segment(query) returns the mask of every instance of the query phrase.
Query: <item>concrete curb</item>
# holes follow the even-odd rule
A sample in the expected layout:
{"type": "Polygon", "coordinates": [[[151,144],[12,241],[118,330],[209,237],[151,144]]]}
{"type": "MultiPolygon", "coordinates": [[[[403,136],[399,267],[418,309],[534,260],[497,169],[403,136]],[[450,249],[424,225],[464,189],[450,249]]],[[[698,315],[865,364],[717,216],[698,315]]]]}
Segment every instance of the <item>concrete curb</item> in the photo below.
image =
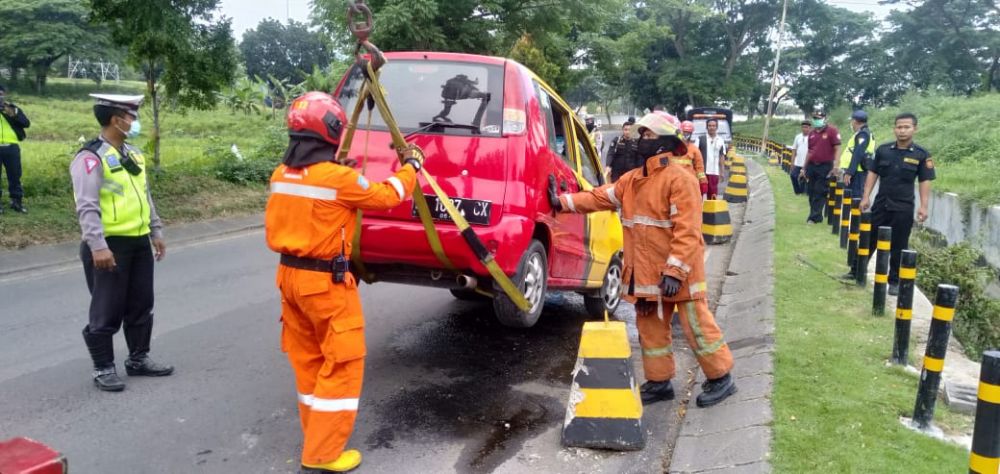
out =
{"type": "MultiPolygon", "coordinates": [[[[681,428],[669,469],[671,473],[725,472],[730,473],[764,473],[772,471],[769,463],[773,416],[771,396],[773,386],[774,316],[773,285],[774,281],[773,236],[775,225],[775,206],[773,193],[764,168],[753,160],[747,160],[750,180],[749,187],[750,193],[742,227],[738,235],[715,315],[736,360],[732,374],[736,379],[739,392],[717,406],[705,409],[689,407],[681,428]]],[[[699,372],[698,385],[705,379],[699,372]]]]}
{"type": "MultiPolygon", "coordinates": [[[[0,277],[6,277],[38,271],[78,262],[80,245],[79,241],[32,247],[16,250],[0,251],[0,277]]],[[[195,241],[262,228],[264,221],[262,212],[252,215],[195,222],[167,227],[164,232],[168,248],[195,241]]]]}

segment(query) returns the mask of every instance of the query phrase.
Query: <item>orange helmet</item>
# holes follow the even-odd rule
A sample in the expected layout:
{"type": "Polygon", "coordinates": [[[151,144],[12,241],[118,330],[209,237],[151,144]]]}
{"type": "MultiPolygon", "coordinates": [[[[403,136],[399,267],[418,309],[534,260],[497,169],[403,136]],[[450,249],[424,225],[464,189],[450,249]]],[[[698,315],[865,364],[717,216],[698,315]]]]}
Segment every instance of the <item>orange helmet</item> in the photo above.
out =
{"type": "Polygon", "coordinates": [[[292,102],[287,115],[287,125],[290,136],[317,138],[333,145],[339,145],[341,134],[347,122],[346,114],[337,100],[329,94],[323,92],[313,91],[300,96],[292,102]]]}
{"type": "Polygon", "coordinates": [[[695,124],[691,121],[683,121],[680,128],[683,133],[693,133],[695,129],[695,124]]]}

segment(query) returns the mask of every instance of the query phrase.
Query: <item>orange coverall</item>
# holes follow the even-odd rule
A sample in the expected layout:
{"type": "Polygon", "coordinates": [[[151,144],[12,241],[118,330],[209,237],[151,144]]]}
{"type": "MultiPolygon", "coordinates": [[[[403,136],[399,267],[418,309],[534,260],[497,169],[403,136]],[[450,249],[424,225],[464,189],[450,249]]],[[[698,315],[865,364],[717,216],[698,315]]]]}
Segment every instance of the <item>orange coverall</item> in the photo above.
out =
{"type": "MultiPolygon", "coordinates": [[[[319,465],[339,459],[353,430],[361,392],[365,358],[364,320],[356,280],[349,272],[344,283],[333,283],[332,273],[306,270],[279,265],[276,278],[282,301],[282,350],[286,352],[295,374],[301,425],[304,435],[302,464],[319,465]]],[[[351,168],[332,162],[322,162],[299,169],[280,165],[272,174],[265,218],[267,243],[273,251],[289,255],[330,261],[342,252],[349,258],[358,210],[388,209],[399,205],[410,195],[416,182],[414,167],[404,166],[384,183],[372,183],[351,168]]]]}
{"type": "Polygon", "coordinates": [[[692,173],[697,178],[699,183],[707,183],[707,178],[705,170],[703,157],[698,147],[694,146],[693,142],[688,142],[687,147],[688,153],[682,157],[676,157],[670,154],[670,163],[678,165],[692,173]]]}
{"type": "Polygon", "coordinates": [[[701,230],[702,218],[702,200],[694,175],[680,167],[668,165],[675,157],[668,153],[649,158],[645,166],[626,173],[619,181],[589,191],[560,196],[563,211],[585,213],[605,210],[620,209],[624,232],[624,267],[623,271],[625,299],[636,304],[637,324],[643,356],[643,368],[647,380],[661,382],[673,378],[675,374],[670,323],[675,305],[686,338],[706,376],[711,379],[720,378],[730,371],[733,365],[732,355],[707,304],[707,288],[704,264],[705,246],[701,230]],[[672,297],[664,296],[659,285],[663,276],[670,276],[682,282],[679,291],[672,297]]]}

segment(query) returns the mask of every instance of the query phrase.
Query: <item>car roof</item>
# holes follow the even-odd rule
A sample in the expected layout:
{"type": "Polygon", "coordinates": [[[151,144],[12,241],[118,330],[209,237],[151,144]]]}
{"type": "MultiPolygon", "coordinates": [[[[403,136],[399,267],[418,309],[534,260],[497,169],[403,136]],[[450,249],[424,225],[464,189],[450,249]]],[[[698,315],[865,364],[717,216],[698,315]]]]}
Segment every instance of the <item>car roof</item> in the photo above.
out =
{"type": "Polygon", "coordinates": [[[441,52],[417,51],[406,51],[404,52],[388,52],[384,54],[387,59],[435,60],[460,61],[496,65],[504,65],[507,60],[506,58],[473,54],[441,52]]]}

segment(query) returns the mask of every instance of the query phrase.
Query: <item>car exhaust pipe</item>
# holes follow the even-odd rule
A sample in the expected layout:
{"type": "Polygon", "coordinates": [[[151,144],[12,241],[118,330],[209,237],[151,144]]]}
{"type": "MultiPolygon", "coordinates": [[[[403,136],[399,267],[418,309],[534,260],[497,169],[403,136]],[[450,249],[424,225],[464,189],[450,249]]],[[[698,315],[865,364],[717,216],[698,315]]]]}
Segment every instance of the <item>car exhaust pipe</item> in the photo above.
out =
{"type": "Polygon", "coordinates": [[[476,278],[468,275],[461,274],[456,277],[456,281],[460,288],[467,289],[474,289],[478,286],[478,282],[476,278]]]}

